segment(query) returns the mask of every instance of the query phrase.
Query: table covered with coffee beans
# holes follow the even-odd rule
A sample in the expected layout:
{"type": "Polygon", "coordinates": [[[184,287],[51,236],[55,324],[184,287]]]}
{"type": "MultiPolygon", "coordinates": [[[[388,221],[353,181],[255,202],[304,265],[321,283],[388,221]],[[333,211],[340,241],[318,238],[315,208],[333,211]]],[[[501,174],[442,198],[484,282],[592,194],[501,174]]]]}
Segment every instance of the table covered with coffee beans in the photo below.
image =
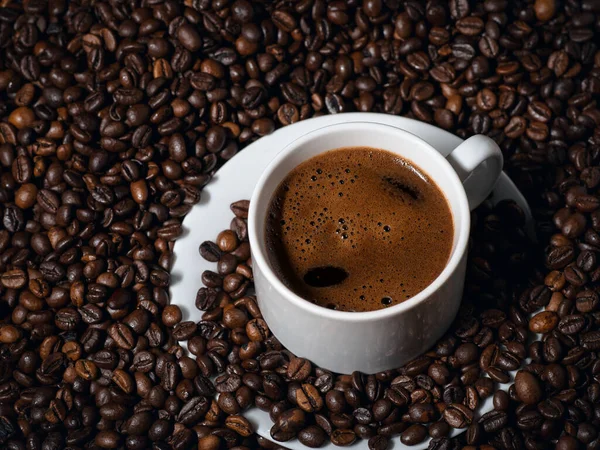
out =
{"type": "Polygon", "coordinates": [[[4,0],[0,12],[0,449],[275,449],[296,438],[307,447],[365,442],[372,450],[428,442],[429,449],[600,449],[600,264],[600,109],[600,3],[596,0],[296,0],[282,1],[212,0],[93,1],[89,0],[4,0]],[[214,271],[201,273],[203,286],[189,302],[206,311],[201,322],[184,321],[180,308],[168,304],[174,241],[182,234],[182,221],[220,166],[258,138],[303,119],[352,111],[377,112],[409,117],[434,124],[463,138],[480,133],[492,137],[503,150],[506,171],[529,200],[535,219],[536,242],[526,235],[524,212],[512,201],[483,205],[474,212],[464,302],[454,325],[433,349],[401,368],[373,375],[331,373],[286,350],[270,332],[251,293],[252,278],[245,198],[232,205],[231,227],[201,246],[197,255],[215,263],[214,271]],[[269,440],[258,436],[243,412],[252,406],[268,411],[273,422],[269,440]],[[476,413],[480,402],[492,396],[493,410],[481,416],[476,413]],[[467,432],[450,438],[453,427],[467,432]],[[498,390],[498,383],[510,383],[508,391],[498,390]]]}

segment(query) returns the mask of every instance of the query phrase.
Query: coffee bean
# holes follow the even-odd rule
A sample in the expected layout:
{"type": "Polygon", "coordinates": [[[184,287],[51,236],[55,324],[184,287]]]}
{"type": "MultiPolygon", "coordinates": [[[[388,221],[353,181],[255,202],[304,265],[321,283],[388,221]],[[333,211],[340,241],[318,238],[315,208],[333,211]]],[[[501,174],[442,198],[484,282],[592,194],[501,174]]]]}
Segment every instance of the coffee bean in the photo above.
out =
{"type": "Polygon", "coordinates": [[[85,380],[91,380],[95,379],[98,375],[98,370],[94,363],[90,361],[86,360],[78,360],[75,364],[75,370],[77,375],[85,380]]]}
{"type": "Polygon", "coordinates": [[[277,112],[277,118],[279,122],[282,126],[290,125],[299,121],[300,117],[298,109],[294,104],[290,103],[285,103],[280,106],[277,112]]]}
{"type": "Polygon", "coordinates": [[[597,309],[600,298],[596,292],[591,290],[585,290],[577,293],[576,304],[576,308],[579,312],[584,313],[589,313],[597,309]]]}
{"type": "Polygon", "coordinates": [[[218,235],[216,242],[220,250],[224,252],[230,252],[236,249],[238,244],[237,236],[233,232],[229,230],[225,230],[218,235]]]}
{"type": "Polygon", "coordinates": [[[523,430],[537,429],[542,426],[544,420],[540,413],[536,411],[525,411],[518,417],[517,422],[518,427],[523,430]]]}
{"type": "Polygon", "coordinates": [[[228,308],[223,314],[223,322],[227,327],[232,329],[245,327],[248,320],[247,314],[241,309],[235,308],[228,308]]]}
{"type": "Polygon", "coordinates": [[[416,445],[422,442],[426,438],[427,432],[427,428],[420,424],[414,424],[409,426],[406,430],[402,432],[400,441],[401,440],[402,444],[410,446],[416,445]]]}
{"type": "Polygon", "coordinates": [[[581,336],[581,343],[584,348],[585,349],[593,351],[600,349],[600,333],[597,331],[593,331],[586,333],[581,336]]]}
{"type": "Polygon", "coordinates": [[[327,408],[331,411],[335,413],[339,413],[343,412],[346,406],[346,401],[344,395],[341,391],[333,390],[326,393],[326,402],[327,408]]]}
{"type": "Polygon", "coordinates": [[[116,323],[109,328],[109,333],[110,337],[114,340],[117,345],[123,349],[130,350],[134,347],[135,343],[135,338],[130,328],[126,325],[120,323],[116,323]]]}
{"type": "Polygon", "coordinates": [[[508,424],[508,414],[502,411],[494,410],[482,415],[479,421],[485,431],[489,433],[498,431],[504,427],[508,424]]]}
{"type": "Polygon", "coordinates": [[[579,445],[577,441],[574,437],[570,436],[563,436],[557,441],[555,449],[560,450],[569,450],[578,448],[579,445]]]}
{"type": "Polygon", "coordinates": [[[25,272],[19,269],[15,269],[4,272],[0,277],[0,282],[5,288],[12,289],[19,289],[23,287],[27,282],[27,277],[25,272]]]}
{"type": "Polygon", "coordinates": [[[326,434],[321,427],[315,425],[311,425],[301,430],[298,434],[298,440],[304,445],[310,448],[318,448],[322,446],[326,439],[326,434]]]}
{"type": "Polygon", "coordinates": [[[468,1],[464,0],[452,0],[449,4],[450,11],[452,18],[456,19],[460,19],[467,16],[470,11],[470,7],[468,1]]]}
{"type": "Polygon", "coordinates": [[[330,437],[331,441],[334,445],[343,447],[352,445],[356,440],[356,435],[353,430],[347,429],[337,429],[332,432],[330,437]]]}
{"type": "Polygon", "coordinates": [[[425,403],[420,404],[414,404],[409,407],[408,413],[410,417],[413,422],[423,423],[427,423],[432,421],[435,415],[435,411],[432,405],[425,403]]]}
{"type": "Polygon", "coordinates": [[[389,446],[389,439],[386,437],[381,435],[377,435],[372,437],[371,437],[368,442],[369,450],[386,450],[389,446]]]}
{"type": "Polygon", "coordinates": [[[323,406],[324,402],[317,389],[313,385],[307,384],[303,384],[300,388],[295,391],[296,397],[296,402],[299,407],[306,412],[314,412],[320,410],[323,406]]]}
{"type": "Polygon", "coordinates": [[[493,401],[493,405],[496,410],[504,411],[508,409],[510,401],[508,395],[505,391],[499,390],[494,394],[493,401]]]}
{"type": "Polygon", "coordinates": [[[566,246],[558,247],[551,250],[546,256],[546,266],[550,269],[560,269],[564,267],[572,261],[575,257],[572,247],[566,246]]]}
{"type": "Polygon", "coordinates": [[[5,324],[5,325],[0,326],[0,342],[4,344],[11,344],[17,341],[21,336],[20,330],[16,327],[12,325],[5,324]]]}
{"type": "Polygon", "coordinates": [[[298,381],[302,381],[306,379],[310,375],[312,368],[311,363],[307,360],[303,358],[293,358],[290,362],[288,366],[287,373],[288,378],[292,380],[298,381]]]}
{"type": "Polygon", "coordinates": [[[112,449],[118,448],[122,440],[122,436],[115,431],[103,430],[98,433],[95,438],[95,444],[101,448],[112,449]]]}
{"type": "Polygon", "coordinates": [[[515,386],[518,397],[524,403],[529,405],[534,404],[540,401],[542,397],[542,391],[539,382],[535,376],[529,372],[520,370],[515,377],[515,386]]]}
{"type": "Polygon", "coordinates": [[[549,398],[545,400],[538,405],[538,410],[545,418],[550,419],[556,419],[560,417],[564,412],[564,408],[562,404],[559,400],[549,398]]]}
{"type": "Polygon", "coordinates": [[[554,313],[550,311],[545,311],[539,313],[532,318],[529,323],[529,328],[532,332],[539,333],[547,333],[556,327],[559,321],[558,316],[554,313]]]}
{"type": "Polygon", "coordinates": [[[431,424],[428,429],[429,436],[435,439],[439,439],[448,435],[450,431],[449,425],[444,421],[439,421],[431,424]]]}
{"type": "Polygon", "coordinates": [[[210,404],[208,400],[204,397],[194,397],[187,402],[182,406],[181,410],[178,415],[177,420],[183,424],[188,425],[196,422],[208,411],[210,404]]]}
{"type": "Polygon", "coordinates": [[[215,385],[216,391],[220,393],[227,392],[235,392],[241,385],[242,381],[239,375],[233,374],[224,374],[216,379],[215,385]]]}
{"type": "Polygon", "coordinates": [[[555,14],[556,6],[555,2],[551,0],[536,0],[534,4],[534,9],[537,19],[541,21],[547,21],[551,19],[555,14]]]}
{"type": "Polygon", "coordinates": [[[177,37],[179,41],[184,47],[190,51],[194,52],[198,50],[202,47],[202,40],[199,34],[195,28],[190,24],[186,23],[178,27],[177,32],[177,37]]]}
{"type": "Polygon", "coordinates": [[[194,322],[188,321],[177,323],[173,329],[172,335],[174,339],[182,341],[190,339],[195,333],[197,329],[197,325],[194,322]]]}
{"type": "Polygon", "coordinates": [[[38,191],[36,199],[41,208],[45,211],[51,214],[56,214],[59,206],[60,206],[60,201],[57,194],[47,189],[43,189],[38,191]]]}
{"type": "Polygon", "coordinates": [[[281,414],[271,429],[270,433],[272,438],[278,441],[283,442],[290,440],[299,431],[304,427],[305,421],[305,416],[303,411],[297,408],[293,408],[286,411],[281,414]]]}
{"type": "Polygon", "coordinates": [[[171,327],[177,325],[181,321],[182,317],[182,313],[179,307],[175,305],[170,305],[165,307],[162,314],[162,320],[165,325],[171,327]]]}
{"type": "Polygon", "coordinates": [[[148,412],[139,412],[134,414],[127,420],[123,426],[127,433],[130,435],[138,436],[147,434],[149,429],[152,424],[152,415],[148,412]]]}
{"type": "Polygon", "coordinates": [[[254,319],[248,322],[246,326],[246,333],[250,340],[260,342],[266,340],[270,333],[267,325],[264,320],[259,318],[260,319],[254,319]]]}
{"type": "Polygon", "coordinates": [[[246,437],[250,436],[253,432],[253,427],[247,419],[242,416],[238,415],[233,415],[226,418],[225,425],[226,427],[234,431],[241,436],[246,437]]]}
{"type": "Polygon", "coordinates": [[[579,333],[585,326],[585,318],[581,315],[575,314],[565,316],[559,321],[558,326],[558,330],[562,333],[566,335],[573,335],[579,333]]]}
{"type": "Polygon", "coordinates": [[[132,393],[134,388],[134,384],[131,376],[126,372],[121,369],[117,369],[113,371],[111,379],[114,383],[117,386],[124,392],[128,394],[132,393]]]}
{"type": "Polygon", "coordinates": [[[248,219],[249,201],[247,200],[241,200],[235,202],[230,205],[230,208],[235,215],[237,217],[243,219],[248,219]]]}
{"type": "Polygon", "coordinates": [[[443,417],[446,422],[451,426],[455,428],[464,428],[468,427],[471,423],[473,419],[473,411],[461,404],[454,403],[447,406],[443,413],[443,417]]]}

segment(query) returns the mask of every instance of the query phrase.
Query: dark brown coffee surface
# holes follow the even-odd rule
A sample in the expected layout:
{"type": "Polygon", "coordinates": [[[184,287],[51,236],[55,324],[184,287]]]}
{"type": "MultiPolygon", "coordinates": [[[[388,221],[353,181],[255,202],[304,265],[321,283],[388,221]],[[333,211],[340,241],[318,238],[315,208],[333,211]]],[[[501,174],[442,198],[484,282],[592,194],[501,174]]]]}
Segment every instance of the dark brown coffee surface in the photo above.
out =
{"type": "Polygon", "coordinates": [[[416,166],[390,152],[366,147],[354,147],[333,150],[317,156],[296,167],[283,181],[272,199],[268,215],[266,236],[271,265],[282,281],[298,295],[321,306],[346,311],[367,311],[380,309],[403,302],[423,290],[441,273],[450,255],[453,237],[452,215],[444,195],[432,180],[416,166]]]}

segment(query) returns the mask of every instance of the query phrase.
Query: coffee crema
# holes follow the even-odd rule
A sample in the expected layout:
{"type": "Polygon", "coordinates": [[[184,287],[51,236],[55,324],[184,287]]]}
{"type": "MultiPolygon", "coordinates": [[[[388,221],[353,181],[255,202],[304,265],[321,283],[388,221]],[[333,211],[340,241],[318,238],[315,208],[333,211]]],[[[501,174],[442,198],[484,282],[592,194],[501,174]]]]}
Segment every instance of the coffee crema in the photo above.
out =
{"type": "Polygon", "coordinates": [[[271,266],[285,285],[299,296],[320,306],[345,311],[370,311],[384,308],[406,301],[424,289],[442,272],[448,261],[453,241],[453,219],[447,200],[437,185],[420,168],[391,152],[367,147],[349,147],[326,152],[309,159],[292,170],[278,187],[270,203],[266,226],[266,240],[271,266]]]}

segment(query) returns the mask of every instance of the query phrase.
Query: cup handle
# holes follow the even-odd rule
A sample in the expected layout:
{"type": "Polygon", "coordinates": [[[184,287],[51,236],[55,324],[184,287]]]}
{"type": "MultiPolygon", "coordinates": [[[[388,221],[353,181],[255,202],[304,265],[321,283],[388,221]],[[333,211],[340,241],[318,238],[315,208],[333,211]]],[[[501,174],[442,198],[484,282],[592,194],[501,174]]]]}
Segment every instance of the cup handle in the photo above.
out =
{"type": "Polygon", "coordinates": [[[480,134],[473,136],[466,140],[452,151],[447,157],[447,159],[458,175],[463,184],[468,200],[470,209],[473,210],[483,202],[491,193],[502,170],[503,164],[503,156],[501,150],[493,140],[486,136],[480,134]]]}

